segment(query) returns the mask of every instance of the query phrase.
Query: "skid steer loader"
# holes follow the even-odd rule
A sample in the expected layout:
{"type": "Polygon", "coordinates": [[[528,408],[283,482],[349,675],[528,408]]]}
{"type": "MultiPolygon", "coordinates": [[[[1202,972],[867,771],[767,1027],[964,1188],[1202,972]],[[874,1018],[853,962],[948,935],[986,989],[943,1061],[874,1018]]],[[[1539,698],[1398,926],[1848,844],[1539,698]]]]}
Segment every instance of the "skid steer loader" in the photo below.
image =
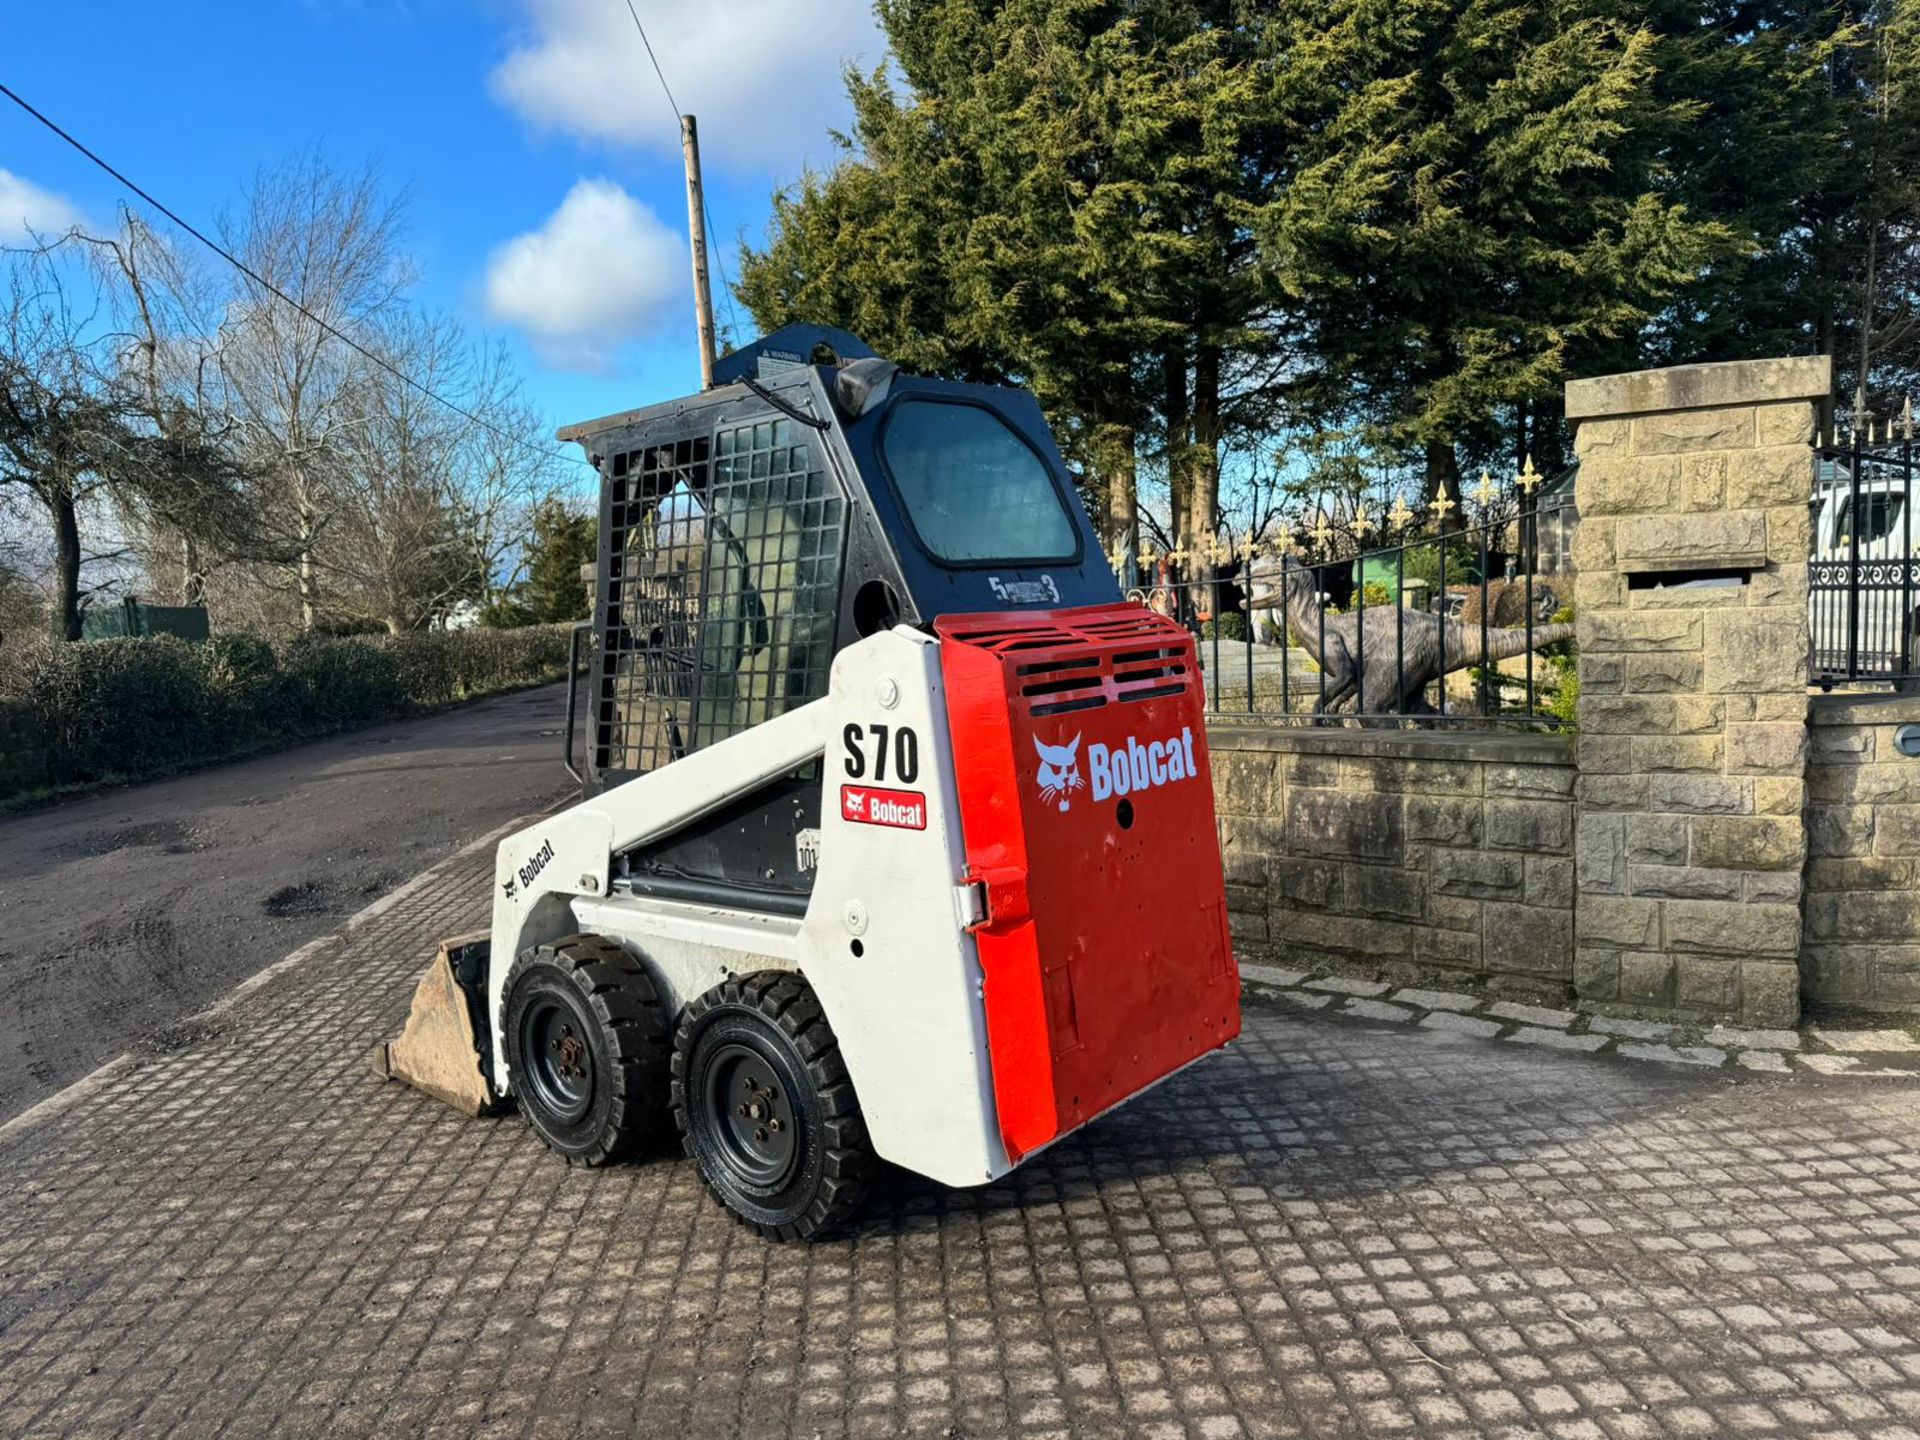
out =
{"type": "Polygon", "coordinates": [[[987,1184],[1074,1129],[1234,1038],[1239,1022],[1194,643],[1174,622],[1124,601],[1032,396],[1023,391],[908,377],[842,332],[794,325],[721,360],[705,393],[563,429],[601,471],[602,501],[581,799],[498,845],[490,933],[444,942],[400,1037],[376,1050],[376,1067],[476,1114],[514,1101],[535,1133],[569,1162],[597,1165],[636,1154],[672,1123],[716,1197],[764,1236],[812,1238],[851,1217],[881,1159],[955,1186],[987,1184]]]}

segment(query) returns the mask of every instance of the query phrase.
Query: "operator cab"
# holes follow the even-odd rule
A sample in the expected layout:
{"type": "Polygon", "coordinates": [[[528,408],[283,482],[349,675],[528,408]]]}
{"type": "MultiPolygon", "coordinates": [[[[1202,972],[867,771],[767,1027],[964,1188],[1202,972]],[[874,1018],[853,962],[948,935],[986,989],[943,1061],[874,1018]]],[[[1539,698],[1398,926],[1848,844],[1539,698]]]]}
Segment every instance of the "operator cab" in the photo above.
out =
{"type": "MultiPolygon", "coordinates": [[[[1024,390],[907,376],[843,330],[792,324],[715,362],[713,387],[694,396],[563,428],[558,438],[580,442],[602,477],[601,520],[592,630],[586,793],[596,793],[826,695],[831,658],[854,640],[901,623],[925,628],[946,614],[1069,608],[1118,601],[1120,589],[1034,398],[1024,390]]],[[[615,884],[632,890],[800,915],[809,893],[823,782],[818,764],[774,782],[662,842],[617,857],[615,884]]]]}

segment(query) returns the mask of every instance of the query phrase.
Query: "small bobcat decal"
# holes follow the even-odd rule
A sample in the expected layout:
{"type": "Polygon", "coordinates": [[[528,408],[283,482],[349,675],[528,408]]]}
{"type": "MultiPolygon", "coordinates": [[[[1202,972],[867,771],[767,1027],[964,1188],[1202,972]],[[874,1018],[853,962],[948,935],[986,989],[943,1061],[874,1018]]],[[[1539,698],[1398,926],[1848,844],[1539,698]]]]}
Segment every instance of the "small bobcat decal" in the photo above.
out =
{"type": "Polygon", "coordinates": [[[1047,745],[1035,737],[1034,745],[1041,761],[1036,777],[1040,787],[1042,799],[1048,803],[1057,803],[1059,811],[1064,812],[1070,808],[1068,793],[1085,785],[1079,769],[1078,751],[1081,735],[1077,735],[1064,746],[1047,745]]]}

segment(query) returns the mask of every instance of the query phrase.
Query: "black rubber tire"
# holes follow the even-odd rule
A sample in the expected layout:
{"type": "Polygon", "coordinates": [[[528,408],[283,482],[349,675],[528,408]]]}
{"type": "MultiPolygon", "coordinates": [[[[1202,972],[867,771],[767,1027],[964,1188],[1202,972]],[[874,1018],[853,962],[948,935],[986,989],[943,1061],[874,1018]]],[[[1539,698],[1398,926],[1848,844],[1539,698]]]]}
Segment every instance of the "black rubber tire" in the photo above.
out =
{"type": "Polygon", "coordinates": [[[833,1032],[811,988],[796,973],[769,971],[730,979],[691,1002],[684,1011],[673,1046],[671,1092],[674,1120],[708,1187],[729,1210],[764,1238],[809,1241],[828,1234],[851,1218],[866,1198],[877,1165],[856,1096],[833,1032]],[[738,1063],[741,1057],[756,1057],[779,1081],[782,1109],[791,1113],[793,1156],[784,1173],[770,1181],[758,1181],[740,1164],[738,1142],[729,1142],[711,1093],[718,1064],[738,1063]]]}
{"type": "Polygon", "coordinates": [[[509,1074],[517,1105],[535,1134],[571,1165],[600,1166],[632,1156],[662,1134],[671,1049],[666,1012],[646,967],[616,943],[595,935],[573,935],[523,951],[507,977],[503,1018],[509,1074]],[[567,1113],[544,1088],[526,1050],[528,1027],[538,1027],[544,1017],[559,1022],[584,1047],[584,1095],[575,1114],[567,1113]]]}

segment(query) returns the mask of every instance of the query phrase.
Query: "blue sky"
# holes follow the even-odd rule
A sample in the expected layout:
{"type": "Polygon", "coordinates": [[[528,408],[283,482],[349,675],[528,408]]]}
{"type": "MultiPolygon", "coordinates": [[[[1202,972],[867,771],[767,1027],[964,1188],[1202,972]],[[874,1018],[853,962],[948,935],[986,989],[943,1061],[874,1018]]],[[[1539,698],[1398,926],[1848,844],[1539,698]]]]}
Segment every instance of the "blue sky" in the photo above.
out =
{"type": "MultiPolygon", "coordinates": [[[[523,362],[531,396],[560,424],[697,389],[681,168],[674,119],[622,0],[103,0],[47,5],[10,0],[0,50],[0,78],[185,217],[207,229],[255,171],[310,146],[347,170],[369,159],[409,197],[407,246],[421,272],[420,299],[512,344],[523,362]]],[[[736,274],[735,239],[761,235],[772,188],[834,155],[826,131],[848,119],[839,70],[850,59],[871,68],[883,52],[866,0],[633,0],[681,107],[699,114],[709,204],[727,273],[736,274]]],[[[122,195],[116,183],[9,104],[0,106],[0,244],[26,215],[47,229],[70,217],[109,225],[122,195]]]]}

